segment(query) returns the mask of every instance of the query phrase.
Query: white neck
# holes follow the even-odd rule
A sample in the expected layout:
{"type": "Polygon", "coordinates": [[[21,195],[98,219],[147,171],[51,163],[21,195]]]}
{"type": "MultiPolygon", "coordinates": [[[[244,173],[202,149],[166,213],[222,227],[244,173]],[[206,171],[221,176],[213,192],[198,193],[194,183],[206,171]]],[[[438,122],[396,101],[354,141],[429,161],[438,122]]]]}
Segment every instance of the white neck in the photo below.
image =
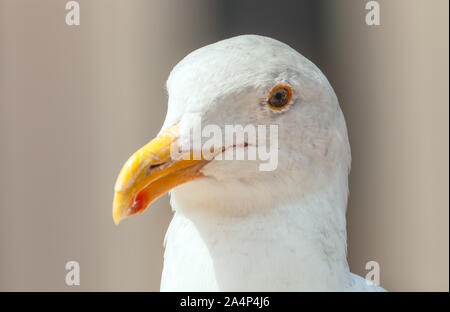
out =
{"type": "Polygon", "coordinates": [[[294,201],[275,204],[266,200],[264,196],[250,198],[246,201],[242,198],[221,198],[216,194],[208,200],[205,193],[201,202],[192,199],[199,198],[194,190],[205,190],[210,182],[201,180],[181,187],[172,194],[171,204],[176,213],[167,233],[165,259],[161,290],[188,291],[265,291],[340,290],[349,283],[349,274],[346,256],[346,234],[345,213],[347,190],[337,189],[343,185],[337,181],[318,191],[305,195],[294,201]]]}

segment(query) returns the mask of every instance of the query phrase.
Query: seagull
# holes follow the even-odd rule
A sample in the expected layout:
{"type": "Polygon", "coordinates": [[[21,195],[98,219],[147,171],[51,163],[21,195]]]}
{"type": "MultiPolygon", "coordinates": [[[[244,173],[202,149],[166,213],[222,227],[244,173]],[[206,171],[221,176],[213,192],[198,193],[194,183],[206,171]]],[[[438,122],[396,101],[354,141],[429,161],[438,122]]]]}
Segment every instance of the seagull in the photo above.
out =
{"type": "Polygon", "coordinates": [[[124,165],[117,178],[113,203],[113,218],[116,224],[125,218],[143,211],[158,198],[169,192],[174,215],[165,237],[164,263],[160,289],[164,291],[383,291],[384,289],[350,272],[346,254],[346,213],[351,156],[345,120],[334,91],[324,74],[310,61],[288,45],[268,37],[253,35],[242,35],[217,42],[191,52],[174,67],[167,80],[168,108],[166,119],[158,136],[133,154],[124,165]],[[245,140],[235,143],[223,139],[209,157],[193,157],[194,153],[201,152],[198,144],[185,144],[192,141],[192,130],[199,119],[202,125],[215,125],[217,129],[224,129],[228,125],[277,126],[275,136],[266,135],[266,140],[245,140]],[[276,138],[277,164],[273,170],[261,170],[262,159],[224,159],[223,153],[242,151],[247,154],[255,144],[268,149],[270,138],[276,138]]]}

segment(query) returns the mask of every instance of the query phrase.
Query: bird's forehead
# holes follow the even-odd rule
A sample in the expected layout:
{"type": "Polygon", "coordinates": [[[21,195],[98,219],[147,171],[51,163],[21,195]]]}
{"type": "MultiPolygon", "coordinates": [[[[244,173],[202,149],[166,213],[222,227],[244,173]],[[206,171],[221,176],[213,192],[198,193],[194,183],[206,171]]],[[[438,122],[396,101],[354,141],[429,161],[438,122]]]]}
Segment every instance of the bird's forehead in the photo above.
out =
{"type": "Polygon", "coordinates": [[[188,92],[190,96],[198,90],[203,93],[206,91],[217,92],[233,91],[250,87],[259,87],[276,79],[296,72],[302,64],[301,55],[287,45],[273,39],[257,36],[240,36],[215,43],[196,50],[188,55],[175,66],[168,79],[167,85],[170,96],[176,93],[188,92]]]}
{"type": "Polygon", "coordinates": [[[245,35],[221,41],[201,48],[190,53],[174,67],[167,81],[167,87],[169,95],[169,108],[166,122],[179,119],[183,112],[207,110],[211,103],[228,102],[229,98],[247,96],[264,96],[275,84],[286,83],[294,87],[304,88],[303,92],[315,92],[327,83],[326,79],[317,67],[299,53],[287,45],[271,38],[253,35],[245,35]]]}

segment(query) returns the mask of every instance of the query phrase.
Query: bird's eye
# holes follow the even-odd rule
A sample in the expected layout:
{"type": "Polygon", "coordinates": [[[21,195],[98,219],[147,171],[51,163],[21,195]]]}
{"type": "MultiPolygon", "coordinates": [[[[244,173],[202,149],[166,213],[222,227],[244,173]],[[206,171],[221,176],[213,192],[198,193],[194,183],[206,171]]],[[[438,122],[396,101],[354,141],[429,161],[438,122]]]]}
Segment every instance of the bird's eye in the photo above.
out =
{"type": "Polygon", "coordinates": [[[281,85],[276,85],[271,91],[269,95],[269,97],[267,101],[269,107],[272,109],[276,110],[280,110],[284,108],[290,101],[292,96],[292,92],[290,87],[286,85],[283,85],[279,84],[281,85]]]}

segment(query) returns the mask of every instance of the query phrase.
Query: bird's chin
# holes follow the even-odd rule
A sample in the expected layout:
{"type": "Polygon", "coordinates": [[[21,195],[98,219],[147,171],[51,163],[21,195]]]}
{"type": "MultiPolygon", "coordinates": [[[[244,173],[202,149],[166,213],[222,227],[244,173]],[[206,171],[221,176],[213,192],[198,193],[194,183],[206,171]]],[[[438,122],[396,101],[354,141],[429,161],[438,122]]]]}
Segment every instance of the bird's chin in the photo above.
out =
{"type": "Polygon", "coordinates": [[[248,180],[259,177],[264,172],[261,172],[259,166],[262,161],[256,160],[226,160],[222,158],[221,160],[214,159],[202,168],[201,172],[208,181],[213,180],[223,182],[243,181],[248,180]]]}
{"type": "Polygon", "coordinates": [[[270,172],[264,172],[259,170],[259,166],[260,162],[256,160],[211,160],[200,170],[202,177],[179,186],[174,189],[170,192],[172,198],[184,203],[192,203],[197,207],[202,206],[206,203],[217,203],[234,202],[239,205],[244,201],[248,201],[249,194],[253,192],[258,185],[267,178],[266,180],[272,180],[268,175],[273,174],[270,172]]]}
{"type": "Polygon", "coordinates": [[[171,204],[174,211],[180,212],[187,216],[198,213],[207,215],[214,214],[227,214],[232,212],[231,209],[238,209],[242,203],[243,199],[248,198],[243,194],[248,194],[244,187],[238,190],[236,182],[232,180],[224,181],[220,181],[212,177],[205,176],[194,181],[178,186],[170,192],[171,204]]]}

